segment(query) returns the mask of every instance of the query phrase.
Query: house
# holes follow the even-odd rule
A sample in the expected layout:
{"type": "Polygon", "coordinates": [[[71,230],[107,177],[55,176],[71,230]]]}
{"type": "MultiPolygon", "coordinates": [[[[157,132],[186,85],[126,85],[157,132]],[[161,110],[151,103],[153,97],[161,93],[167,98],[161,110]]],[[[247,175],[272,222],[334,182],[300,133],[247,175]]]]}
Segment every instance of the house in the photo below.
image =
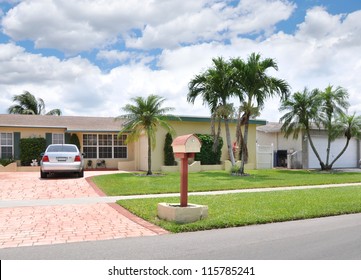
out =
{"type": "MultiPolygon", "coordinates": [[[[19,143],[21,138],[38,137],[42,137],[46,139],[47,145],[58,143],[69,143],[72,133],[77,135],[81,145],[81,151],[85,153],[86,166],[92,161],[92,165],[88,167],[97,168],[96,163],[101,160],[105,162],[107,168],[116,168],[120,170],[147,170],[147,139],[145,135],[141,136],[137,142],[126,144],[127,135],[124,135],[118,140],[117,135],[124,121],[109,117],[60,116],[40,115],[28,115],[0,114],[0,158],[7,158],[11,157],[17,160],[20,158],[20,152],[19,143]]],[[[206,134],[210,132],[210,118],[181,116],[181,117],[168,120],[176,132],[176,136],[193,133],[202,133],[206,134]]],[[[166,132],[163,128],[159,128],[157,134],[157,145],[154,151],[152,151],[152,170],[160,170],[163,163],[163,150],[166,132]]],[[[256,126],[266,124],[266,122],[261,120],[251,120],[249,132],[249,162],[246,167],[250,169],[254,169],[256,165],[255,142],[256,144],[256,126]]],[[[227,147],[225,143],[222,150],[222,161],[228,159],[227,152],[227,147]]],[[[235,135],[236,123],[230,123],[231,135],[235,135]]],[[[225,141],[225,136],[224,127],[222,127],[222,136],[225,141]]]]}
{"type": "MultiPolygon", "coordinates": [[[[311,147],[309,139],[305,134],[301,133],[297,139],[294,139],[292,134],[287,139],[281,131],[282,124],[271,122],[265,125],[257,127],[257,145],[273,145],[274,153],[274,166],[277,167],[300,168],[309,169],[320,168],[320,164],[311,147]]],[[[347,149],[343,155],[337,160],[333,166],[335,168],[354,168],[359,167],[360,155],[360,143],[358,139],[352,138],[347,149]]],[[[314,144],[321,158],[325,163],[326,159],[327,135],[326,130],[315,128],[310,130],[310,134],[314,144]]],[[[331,143],[330,162],[337,156],[344,147],[346,142],[346,137],[340,137],[331,143]]]]}

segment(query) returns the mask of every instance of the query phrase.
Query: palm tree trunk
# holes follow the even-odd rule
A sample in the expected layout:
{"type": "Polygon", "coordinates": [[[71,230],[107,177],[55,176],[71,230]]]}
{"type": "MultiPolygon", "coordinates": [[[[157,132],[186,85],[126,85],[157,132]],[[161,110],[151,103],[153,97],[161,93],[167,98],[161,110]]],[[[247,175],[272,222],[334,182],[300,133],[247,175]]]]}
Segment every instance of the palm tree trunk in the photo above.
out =
{"type": "Polygon", "coordinates": [[[331,141],[330,133],[332,129],[332,126],[330,125],[328,125],[328,140],[326,154],[326,166],[330,165],[329,164],[329,157],[330,153],[331,141]]]}
{"type": "Polygon", "coordinates": [[[235,160],[232,147],[230,132],[229,127],[228,118],[226,117],[224,118],[226,133],[226,138],[228,151],[230,159],[232,166],[235,166],[235,160]]]}
{"type": "Polygon", "coordinates": [[[151,138],[148,133],[148,168],[147,175],[152,175],[151,166],[151,138]]]}
{"type": "Polygon", "coordinates": [[[216,113],[215,113],[213,114],[212,115],[211,124],[211,128],[213,140],[212,152],[216,152],[218,147],[221,130],[221,120],[218,116],[218,121],[217,118],[216,113]],[[217,134],[216,135],[215,128],[215,123],[217,119],[218,126],[217,130],[217,134]]]}
{"type": "Polygon", "coordinates": [[[333,164],[339,159],[346,150],[349,144],[350,140],[350,138],[347,138],[346,144],[345,145],[341,152],[337,155],[337,157],[333,160],[329,166],[326,166],[330,169],[332,169],[333,164]]]}
{"type": "Polygon", "coordinates": [[[314,145],[311,137],[309,131],[309,129],[306,129],[307,136],[309,140],[310,144],[311,147],[314,153],[319,161],[321,168],[321,170],[325,170],[325,165],[323,161],[321,159],[314,145]]]}
{"type": "Polygon", "coordinates": [[[247,118],[245,125],[244,137],[242,143],[241,150],[242,148],[241,164],[240,173],[243,174],[245,173],[244,170],[245,163],[248,162],[248,153],[247,149],[248,137],[249,125],[249,121],[247,118]]]}

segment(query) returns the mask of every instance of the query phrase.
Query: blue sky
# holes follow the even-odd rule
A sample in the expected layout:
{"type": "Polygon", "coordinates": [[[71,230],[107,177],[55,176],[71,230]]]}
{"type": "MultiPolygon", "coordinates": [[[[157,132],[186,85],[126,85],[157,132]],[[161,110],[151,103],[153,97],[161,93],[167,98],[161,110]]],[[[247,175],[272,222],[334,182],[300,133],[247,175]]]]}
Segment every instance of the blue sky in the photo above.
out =
{"type": "MultiPolygon", "coordinates": [[[[27,90],[44,99],[49,109],[59,108],[67,115],[91,115],[114,116],[121,114],[121,108],[134,96],[156,94],[166,97],[168,106],[176,107],[175,114],[208,116],[208,110],[198,101],[193,105],[186,103],[187,85],[192,77],[209,66],[212,58],[217,56],[246,58],[251,52],[259,52],[262,56],[275,58],[280,70],[271,74],[288,81],[295,92],[305,87],[322,89],[329,85],[342,86],[349,90],[352,111],[361,113],[361,84],[359,77],[361,66],[360,52],[361,34],[359,19],[361,15],[361,0],[308,0],[302,1],[280,0],[257,0],[226,1],[212,0],[186,1],[182,0],[162,1],[133,0],[129,1],[108,0],[104,1],[80,0],[76,1],[56,0],[32,0],[26,1],[0,0],[0,113],[4,113],[11,104],[12,96],[27,90]]],[[[279,121],[278,100],[272,98],[262,112],[261,118],[271,121],[279,121]]]]}

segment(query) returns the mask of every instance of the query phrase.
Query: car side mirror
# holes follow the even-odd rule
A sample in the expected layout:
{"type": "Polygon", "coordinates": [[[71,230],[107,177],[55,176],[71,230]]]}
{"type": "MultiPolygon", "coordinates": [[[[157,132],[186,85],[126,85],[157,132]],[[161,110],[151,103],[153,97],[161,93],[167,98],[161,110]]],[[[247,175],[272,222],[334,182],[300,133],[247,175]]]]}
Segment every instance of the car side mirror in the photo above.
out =
{"type": "Polygon", "coordinates": [[[84,157],[86,154],[85,153],[81,153],[82,156],[84,157]]]}
{"type": "Polygon", "coordinates": [[[43,157],[45,153],[44,152],[39,155],[42,157],[43,157]]]}

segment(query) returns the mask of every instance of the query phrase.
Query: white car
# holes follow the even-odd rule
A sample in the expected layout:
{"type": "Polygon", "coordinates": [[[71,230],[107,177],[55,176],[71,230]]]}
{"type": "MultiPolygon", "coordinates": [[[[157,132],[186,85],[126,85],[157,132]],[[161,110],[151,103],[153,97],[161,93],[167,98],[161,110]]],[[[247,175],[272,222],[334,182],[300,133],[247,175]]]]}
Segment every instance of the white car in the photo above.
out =
{"type": "Polygon", "coordinates": [[[76,145],[68,144],[50,144],[47,148],[44,154],[42,154],[42,158],[40,164],[40,172],[41,178],[47,178],[47,175],[51,173],[77,173],[79,177],[84,177],[84,163],[83,154],[79,151],[76,145]]]}

